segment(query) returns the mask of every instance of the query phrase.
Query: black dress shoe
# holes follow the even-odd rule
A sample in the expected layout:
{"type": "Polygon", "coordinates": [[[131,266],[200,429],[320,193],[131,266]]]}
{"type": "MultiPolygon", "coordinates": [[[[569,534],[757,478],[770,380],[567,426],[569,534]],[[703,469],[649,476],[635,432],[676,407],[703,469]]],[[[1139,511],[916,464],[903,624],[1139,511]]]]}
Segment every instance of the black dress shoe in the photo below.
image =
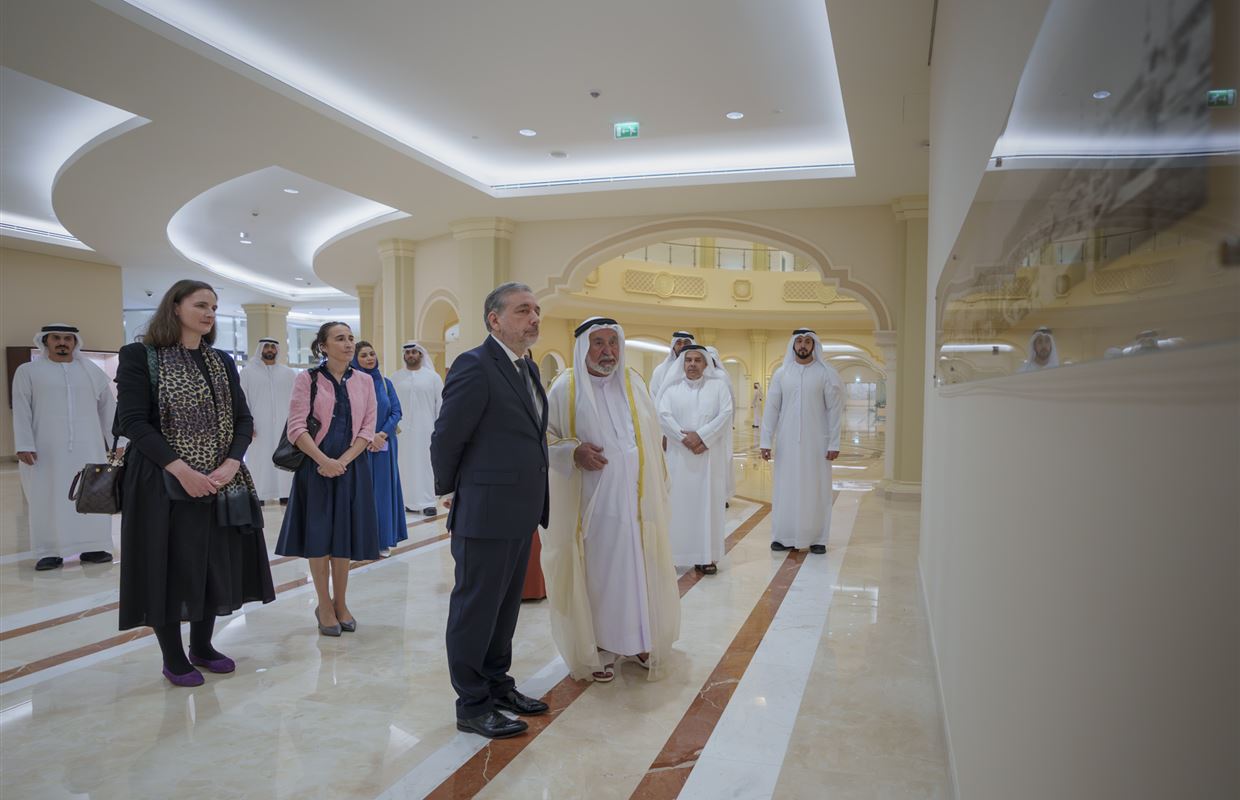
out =
{"type": "Polygon", "coordinates": [[[80,554],[80,561],[88,563],[112,563],[112,554],[105,551],[88,551],[80,554]]]}
{"type": "Polygon", "coordinates": [[[549,706],[541,701],[524,695],[514,689],[501,698],[494,698],[495,707],[521,715],[531,716],[544,714],[549,710],[549,706]]]}
{"type": "Polygon", "coordinates": [[[433,517],[438,514],[438,510],[434,507],[428,507],[423,509],[422,514],[427,517],[433,517]]]}
{"type": "Polygon", "coordinates": [[[789,547],[777,541],[772,541],[770,547],[771,551],[785,551],[790,549],[789,547]]]}
{"type": "Polygon", "coordinates": [[[45,571],[60,568],[63,563],[63,559],[59,557],[45,557],[38,560],[35,566],[36,571],[45,571]]]}
{"type": "Polygon", "coordinates": [[[812,554],[826,554],[826,546],[819,544],[811,545],[809,549],[812,554]]]}
{"type": "Polygon", "coordinates": [[[477,734],[487,738],[495,739],[512,737],[523,733],[529,726],[522,720],[512,720],[496,711],[490,711],[478,716],[468,719],[457,719],[457,726],[458,730],[477,734]]]}

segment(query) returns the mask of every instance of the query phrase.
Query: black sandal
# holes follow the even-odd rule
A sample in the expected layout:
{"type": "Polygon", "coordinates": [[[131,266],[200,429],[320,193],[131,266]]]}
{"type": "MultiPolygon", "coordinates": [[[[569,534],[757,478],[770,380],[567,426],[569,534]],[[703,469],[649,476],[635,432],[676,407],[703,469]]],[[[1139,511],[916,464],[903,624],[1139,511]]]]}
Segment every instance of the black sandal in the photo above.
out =
{"type": "Polygon", "coordinates": [[[700,568],[703,573],[707,575],[713,575],[718,573],[718,569],[716,564],[708,564],[710,565],[705,565],[700,568]]]}

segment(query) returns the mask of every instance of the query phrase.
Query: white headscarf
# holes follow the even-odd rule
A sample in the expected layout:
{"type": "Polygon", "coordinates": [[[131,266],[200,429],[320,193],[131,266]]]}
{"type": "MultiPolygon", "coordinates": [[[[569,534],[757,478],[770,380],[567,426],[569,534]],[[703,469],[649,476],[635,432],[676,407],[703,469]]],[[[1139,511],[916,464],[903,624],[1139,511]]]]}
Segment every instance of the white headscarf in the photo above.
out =
{"type": "Polygon", "coordinates": [[[672,334],[669,344],[669,352],[663,363],[670,366],[671,362],[675,361],[677,354],[675,350],[675,344],[678,339],[689,339],[691,343],[696,341],[694,334],[688,331],[678,330],[672,334]]]}
{"type": "Polygon", "coordinates": [[[423,356],[423,363],[427,364],[431,363],[431,356],[424,346],[417,342],[412,340],[406,342],[402,347],[402,357],[405,350],[416,349],[422,352],[423,356]]]}
{"type": "Polygon", "coordinates": [[[713,362],[713,366],[722,372],[732,398],[735,407],[735,391],[732,385],[731,378],[723,364],[720,354],[717,348],[713,346],[707,346],[707,350],[710,355],[713,362]]]}
{"type": "Polygon", "coordinates": [[[72,352],[73,360],[78,361],[82,356],[82,336],[77,327],[62,323],[52,323],[44,326],[35,336],[33,340],[37,349],[41,351],[43,357],[50,357],[48,347],[43,340],[50,333],[72,333],[75,338],[75,345],[72,352]]]}
{"type": "Polygon", "coordinates": [[[817,361],[832,371],[835,372],[826,361],[822,348],[821,342],[817,334],[812,330],[805,328],[801,328],[794,331],[788,342],[786,349],[785,356],[781,366],[786,367],[793,363],[797,363],[796,355],[794,351],[794,342],[799,336],[808,335],[812,337],[814,343],[813,356],[817,361]]]}
{"type": "Polygon", "coordinates": [[[591,423],[597,426],[599,422],[598,406],[586,362],[586,358],[590,347],[590,334],[594,331],[602,329],[614,330],[618,336],[619,351],[617,355],[617,364],[610,377],[620,376],[616,379],[623,381],[625,373],[625,337],[623,329],[614,319],[602,317],[593,317],[583,322],[574,330],[573,373],[576,377],[575,381],[577,400],[576,412],[580,417],[583,412],[590,415],[591,423]]]}
{"type": "Polygon", "coordinates": [[[1019,369],[1020,373],[1055,367],[1060,365],[1057,345],[1050,329],[1045,327],[1040,327],[1031,336],[1028,351],[1028,358],[1019,369]],[[1044,336],[1050,340],[1051,346],[1051,351],[1046,364],[1040,364],[1035,361],[1035,353],[1034,344],[1040,336],[1044,336]]]}
{"type": "Polygon", "coordinates": [[[730,381],[726,373],[721,368],[714,365],[708,348],[698,345],[692,345],[683,349],[665,375],[659,388],[659,396],[678,383],[688,381],[684,366],[685,354],[689,352],[700,352],[705,353],[707,364],[703,374],[702,380],[718,380],[730,387],[730,381]]]}

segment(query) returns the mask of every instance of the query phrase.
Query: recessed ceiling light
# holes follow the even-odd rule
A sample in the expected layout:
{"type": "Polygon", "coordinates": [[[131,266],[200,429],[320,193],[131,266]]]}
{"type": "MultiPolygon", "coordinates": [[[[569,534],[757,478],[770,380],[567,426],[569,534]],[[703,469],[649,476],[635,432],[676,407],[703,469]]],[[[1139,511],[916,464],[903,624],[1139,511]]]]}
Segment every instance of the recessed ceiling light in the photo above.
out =
{"type": "Polygon", "coordinates": [[[558,151],[550,151],[549,155],[554,158],[561,159],[565,158],[569,155],[565,152],[556,150],[558,151]]]}
{"type": "Polygon", "coordinates": [[[241,239],[239,243],[245,245],[250,245],[254,243],[250,240],[246,239],[241,239]]]}
{"type": "Polygon", "coordinates": [[[289,194],[299,194],[300,190],[293,188],[284,188],[282,192],[289,194]]]}
{"type": "Polygon", "coordinates": [[[726,117],[731,120],[739,120],[743,118],[744,114],[738,111],[734,111],[726,113],[726,117]]]}
{"type": "Polygon", "coordinates": [[[301,277],[294,277],[294,279],[295,281],[304,282],[305,279],[301,277]]]}
{"type": "Polygon", "coordinates": [[[1092,96],[1094,99],[1101,100],[1109,98],[1111,96],[1111,92],[1104,89],[1093,91],[1092,96]]]}
{"type": "Polygon", "coordinates": [[[536,131],[531,129],[525,128],[518,131],[519,134],[526,137],[533,137],[537,135],[536,131]]]}

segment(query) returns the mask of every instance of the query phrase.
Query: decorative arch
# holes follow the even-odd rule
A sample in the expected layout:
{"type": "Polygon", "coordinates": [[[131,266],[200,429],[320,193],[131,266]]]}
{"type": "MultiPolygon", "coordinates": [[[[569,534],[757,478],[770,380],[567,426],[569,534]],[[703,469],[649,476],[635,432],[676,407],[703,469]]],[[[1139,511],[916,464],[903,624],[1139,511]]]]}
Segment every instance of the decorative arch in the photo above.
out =
{"type": "Polygon", "coordinates": [[[563,287],[579,289],[583,286],[586,276],[597,267],[638,247],[666,239],[695,235],[713,235],[732,238],[743,238],[803,256],[818,270],[824,282],[854,297],[869,309],[874,319],[876,330],[893,330],[892,316],[875,289],[853,277],[847,268],[833,266],[827,253],[813,243],[785,231],[747,221],[713,217],[688,217],[663,220],[631,228],[605,238],[585,248],[570,258],[561,274],[548,279],[546,288],[538,293],[538,297],[548,297],[563,287]]]}
{"type": "Polygon", "coordinates": [[[419,341],[424,340],[440,343],[444,342],[444,330],[451,325],[453,319],[460,321],[460,301],[447,289],[438,289],[431,293],[424,302],[417,316],[417,329],[419,341]]]}

